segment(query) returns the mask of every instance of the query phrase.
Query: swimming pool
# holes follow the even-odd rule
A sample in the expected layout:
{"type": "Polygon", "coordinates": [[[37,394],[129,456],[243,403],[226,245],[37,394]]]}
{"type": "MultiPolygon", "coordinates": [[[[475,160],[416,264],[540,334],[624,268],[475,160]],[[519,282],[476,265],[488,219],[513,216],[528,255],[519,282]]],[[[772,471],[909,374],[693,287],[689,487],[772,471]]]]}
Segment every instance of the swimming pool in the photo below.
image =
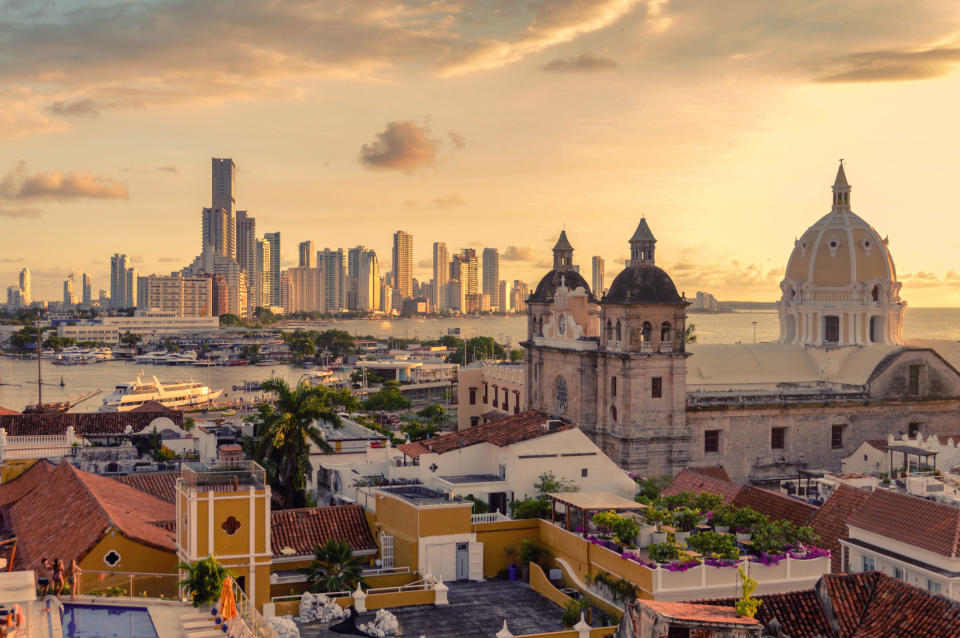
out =
{"type": "Polygon", "coordinates": [[[64,603],[62,628],[64,638],[159,638],[146,608],[102,605],[88,605],[64,603]]]}

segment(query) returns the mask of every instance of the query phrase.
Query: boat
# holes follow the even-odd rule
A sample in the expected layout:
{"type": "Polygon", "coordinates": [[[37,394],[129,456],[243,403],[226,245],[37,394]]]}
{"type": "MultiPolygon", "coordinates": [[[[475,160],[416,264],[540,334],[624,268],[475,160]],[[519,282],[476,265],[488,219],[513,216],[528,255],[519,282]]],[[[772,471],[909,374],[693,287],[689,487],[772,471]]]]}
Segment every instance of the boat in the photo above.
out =
{"type": "Polygon", "coordinates": [[[246,359],[232,359],[227,362],[226,366],[245,366],[249,365],[249,361],[246,359]]]}
{"type": "Polygon", "coordinates": [[[199,382],[179,380],[161,383],[154,375],[152,381],[142,381],[138,374],[135,381],[117,385],[114,392],[105,397],[98,412],[120,412],[129,411],[151,400],[173,409],[180,409],[205,405],[215,400],[222,394],[222,390],[213,390],[199,382]]]}

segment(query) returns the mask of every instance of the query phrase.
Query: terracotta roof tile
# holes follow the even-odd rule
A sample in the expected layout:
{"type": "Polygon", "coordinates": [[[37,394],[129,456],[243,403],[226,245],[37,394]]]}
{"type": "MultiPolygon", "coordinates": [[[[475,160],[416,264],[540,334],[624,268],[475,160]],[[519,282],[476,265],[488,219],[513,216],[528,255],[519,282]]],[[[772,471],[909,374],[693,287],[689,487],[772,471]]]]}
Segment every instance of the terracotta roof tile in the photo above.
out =
{"type": "Polygon", "coordinates": [[[920,637],[937,637],[960,636],[960,604],[941,596],[935,595],[878,572],[869,572],[872,588],[870,592],[869,603],[859,619],[856,630],[851,634],[851,638],[895,638],[903,636],[920,637]]]}
{"type": "Polygon", "coordinates": [[[925,500],[925,499],[881,489],[872,492],[867,500],[848,520],[848,524],[898,541],[947,556],[960,555],[960,508],[925,500]]]}
{"type": "Polygon", "coordinates": [[[38,486],[43,484],[48,478],[55,466],[47,460],[39,460],[18,476],[9,482],[0,485],[0,508],[5,508],[13,504],[25,496],[38,486]]]}
{"type": "Polygon", "coordinates": [[[312,555],[316,546],[325,544],[331,538],[346,541],[354,551],[373,550],[377,549],[368,523],[362,507],[358,505],[342,505],[311,508],[271,511],[271,541],[274,557],[284,556],[283,549],[288,548],[294,550],[294,555],[312,555]]]}
{"type": "MultiPolygon", "coordinates": [[[[771,594],[754,596],[762,601],[755,617],[765,626],[775,618],[783,627],[783,635],[792,638],[840,638],[831,627],[816,591],[812,589],[782,594],[771,594]]],[[[735,598],[704,601],[699,601],[705,604],[724,606],[733,606],[736,602],[735,598]]]]}
{"type": "Polygon", "coordinates": [[[42,557],[57,557],[69,564],[72,559],[80,560],[110,529],[115,529],[129,539],[172,553],[175,549],[173,534],[153,523],[175,519],[175,507],[112,479],[82,472],[63,460],[50,474],[41,489],[31,491],[8,509],[12,530],[18,539],[17,564],[24,569],[34,569],[42,557]]]}
{"type": "Polygon", "coordinates": [[[129,411],[131,412],[146,412],[150,413],[155,412],[173,412],[174,410],[156,401],[149,400],[129,411]]]}
{"type": "Polygon", "coordinates": [[[176,503],[176,480],[181,476],[179,471],[160,472],[137,474],[116,477],[117,481],[149,494],[164,501],[176,503]]]}
{"type": "Polygon", "coordinates": [[[489,443],[501,447],[533,439],[542,436],[570,429],[572,426],[562,425],[545,429],[544,424],[551,420],[548,415],[535,411],[527,411],[504,419],[471,427],[462,431],[450,433],[408,444],[402,444],[398,447],[405,455],[416,458],[425,453],[442,453],[482,443],[489,443]]]}
{"type": "Polygon", "coordinates": [[[818,508],[803,501],[768,490],[748,485],[743,485],[732,503],[738,507],[750,507],[755,510],[766,515],[771,519],[788,520],[798,525],[807,525],[818,510],[818,508]]]}
{"type": "Polygon", "coordinates": [[[0,406],[0,415],[17,415],[21,413],[0,406]]]}
{"type": "Polygon", "coordinates": [[[830,550],[832,558],[832,571],[838,574],[841,570],[841,557],[839,539],[848,537],[847,520],[860,508],[870,495],[869,491],[841,484],[838,488],[814,516],[809,523],[815,533],[819,538],[817,545],[826,549],[830,550]]]}
{"type": "Polygon", "coordinates": [[[701,492],[708,492],[722,497],[725,504],[730,504],[740,491],[740,487],[702,473],[693,468],[686,468],[676,475],[668,487],[661,492],[665,496],[673,496],[683,491],[687,491],[697,494],[701,492]]]}
{"type": "Polygon", "coordinates": [[[645,607],[650,609],[662,616],[670,619],[690,622],[717,623],[729,625],[755,625],[759,623],[756,619],[739,615],[733,606],[727,606],[653,600],[642,600],[638,602],[641,608],[645,607]]]}
{"type": "Polygon", "coordinates": [[[135,433],[147,428],[153,420],[160,417],[168,418],[180,427],[183,422],[183,412],[167,410],[163,412],[130,412],[97,413],[19,414],[12,415],[0,414],[0,428],[5,428],[8,436],[44,435],[65,435],[68,426],[73,426],[75,434],[79,436],[115,435],[123,433],[128,424],[135,433]]]}
{"type": "Polygon", "coordinates": [[[686,468],[692,471],[715,479],[723,482],[732,483],[730,476],[722,465],[718,465],[714,466],[710,466],[692,467],[686,468]]]}

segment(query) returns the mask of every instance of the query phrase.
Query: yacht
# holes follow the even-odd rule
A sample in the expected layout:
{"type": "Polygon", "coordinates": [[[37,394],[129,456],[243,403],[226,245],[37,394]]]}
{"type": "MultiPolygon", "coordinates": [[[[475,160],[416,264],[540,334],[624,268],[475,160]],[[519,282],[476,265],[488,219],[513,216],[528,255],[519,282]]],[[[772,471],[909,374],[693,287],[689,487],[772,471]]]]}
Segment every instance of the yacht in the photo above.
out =
{"type": "Polygon", "coordinates": [[[149,401],[154,401],[170,408],[179,409],[204,405],[215,400],[222,394],[222,390],[213,390],[199,382],[178,380],[162,383],[154,376],[151,381],[142,381],[139,374],[134,382],[116,385],[114,392],[104,398],[103,404],[99,407],[99,412],[120,412],[129,411],[149,401]]]}

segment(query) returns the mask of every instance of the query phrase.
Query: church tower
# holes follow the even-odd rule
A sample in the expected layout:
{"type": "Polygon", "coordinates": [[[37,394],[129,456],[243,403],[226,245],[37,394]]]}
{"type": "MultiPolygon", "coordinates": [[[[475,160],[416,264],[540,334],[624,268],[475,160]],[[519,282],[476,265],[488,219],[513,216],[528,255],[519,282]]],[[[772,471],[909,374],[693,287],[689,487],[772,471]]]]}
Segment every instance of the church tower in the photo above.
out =
{"type": "Polygon", "coordinates": [[[687,459],[686,402],[686,361],[685,342],[686,302],[678,293],[669,275],[656,266],[654,252],[656,240],[645,219],[641,219],[629,242],[631,253],[629,266],[616,277],[600,305],[601,336],[597,364],[598,399],[597,424],[592,437],[604,451],[624,468],[649,476],[672,472],[684,467],[687,459]]]}

